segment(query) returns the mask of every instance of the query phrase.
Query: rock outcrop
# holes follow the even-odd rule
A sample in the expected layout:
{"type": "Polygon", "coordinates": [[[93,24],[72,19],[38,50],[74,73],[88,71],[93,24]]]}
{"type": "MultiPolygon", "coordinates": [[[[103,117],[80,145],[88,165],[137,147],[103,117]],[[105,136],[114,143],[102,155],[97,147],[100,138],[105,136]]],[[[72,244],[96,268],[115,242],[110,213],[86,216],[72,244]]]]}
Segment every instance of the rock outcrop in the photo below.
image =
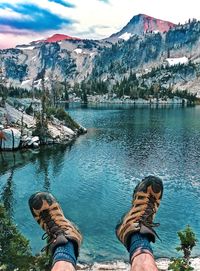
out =
{"type": "MultiPolygon", "coordinates": [[[[4,109],[0,107],[0,150],[14,150],[20,148],[31,147],[38,148],[41,142],[39,134],[35,134],[36,124],[36,120],[34,117],[27,114],[15,108],[11,105],[7,103],[4,109]]],[[[77,124],[77,127],[73,130],[65,125],[63,122],[52,116],[52,119],[47,122],[48,135],[42,143],[47,144],[53,144],[68,143],[75,139],[78,135],[88,132],[85,128],[77,124]]]]}

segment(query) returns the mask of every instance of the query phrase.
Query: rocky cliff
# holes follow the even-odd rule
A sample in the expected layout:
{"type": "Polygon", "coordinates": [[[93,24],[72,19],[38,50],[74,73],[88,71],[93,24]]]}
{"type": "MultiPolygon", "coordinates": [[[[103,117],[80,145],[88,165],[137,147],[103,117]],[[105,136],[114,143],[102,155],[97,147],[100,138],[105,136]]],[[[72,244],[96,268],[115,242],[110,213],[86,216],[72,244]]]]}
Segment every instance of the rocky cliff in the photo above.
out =
{"type": "Polygon", "coordinates": [[[11,83],[16,86],[27,88],[40,87],[41,78],[45,73],[45,79],[48,85],[50,84],[50,80],[56,75],[57,81],[64,81],[65,79],[70,82],[79,81],[83,80],[86,76],[92,72],[94,58],[103,50],[103,47],[107,46],[108,42],[93,41],[87,40],[63,40],[65,41],[53,42],[40,42],[27,45],[18,46],[14,49],[0,50],[0,60],[2,71],[8,85],[11,83]]]}

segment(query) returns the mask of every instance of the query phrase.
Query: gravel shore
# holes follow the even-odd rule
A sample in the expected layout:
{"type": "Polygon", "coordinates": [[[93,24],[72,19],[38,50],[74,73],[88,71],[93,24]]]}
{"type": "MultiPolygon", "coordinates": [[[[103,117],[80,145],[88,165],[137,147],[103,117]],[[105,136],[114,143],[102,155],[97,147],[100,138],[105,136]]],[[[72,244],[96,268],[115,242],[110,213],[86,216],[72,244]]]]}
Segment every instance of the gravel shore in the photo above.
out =
{"type": "MultiPolygon", "coordinates": [[[[78,270],[93,271],[130,271],[130,266],[128,263],[116,261],[117,262],[103,263],[95,263],[92,265],[90,265],[78,264],[78,270]]],[[[166,258],[159,258],[161,259],[157,259],[156,261],[159,271],[164,271],[168,270],[168,267],[170,260],[166,258]]],[[[197,258],[191,258],[191,265],[194,269],[194,271],[200,271],[200,257],[195,257],[197,258]]]]}

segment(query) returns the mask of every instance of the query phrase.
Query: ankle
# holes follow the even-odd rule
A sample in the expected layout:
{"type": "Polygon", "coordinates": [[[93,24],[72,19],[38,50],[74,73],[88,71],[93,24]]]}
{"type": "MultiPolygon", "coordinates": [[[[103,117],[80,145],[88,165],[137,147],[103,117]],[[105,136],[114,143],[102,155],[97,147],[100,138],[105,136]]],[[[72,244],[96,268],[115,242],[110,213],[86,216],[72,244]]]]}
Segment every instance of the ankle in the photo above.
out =
{"type": "Polygon", "coordinates": [[[73,265],[72,264],[72,263],[64,261],[59,261],[55,263],[51,271],[75,271],[75,269],[73,265]]]}
{"type": "Polygon", "coordinates": [[[135,256],[133,255],[131,267],[131,271],[158,271],[158,269],[155,263],[155,261],[153,257],[148,251],[146,253],[145,251],[141,254],[139,254],[135,256]]]}
{"type": "MultiPolygon", "coordinates": [[[[71,241],[67,240],[69,241],[64,245],[61,245],[56,247],[53,253],[53,262],[52,266],[54,267],[61,264],[57,264],[62,262],[61,267],[66,265],[63,264],[66,263],[70,263],[74,268],[76,267],[77,257],[75,253],[74,245],[71,241]]],[[[57,270],[62,271],[62,270],[65,271],[65,269],[51,269],[55,271],[57,270]]],[[[69,270],[71,270],[70,268],[69,270]]],[[[73,268],[72,270],[74,270],[73,268]]]]}
{"type": "Polygon", "coordinates": [[[138,256],[142,254],[147,254],[145,255],[149,254],[152,258],[154,258],[153,254],[148,250],[140,248],[137,249],[139,250],[136,250],[134,254],[132,256],[130,260],[130,263],[132,263],[134,259],[138,256]]]}
{"type": "Polygon", "coordinates": [[[131,237],[130,245],[129,249],[130,257],[130,262],[132,262],[133,258],[139,255],[140,254],[146,253],[151,255],[152,257],[153,255],[153,250],[152,250],[148,236],[144,234],[140,234],[138,231],[138,233],[134,233],[131,237]]]}

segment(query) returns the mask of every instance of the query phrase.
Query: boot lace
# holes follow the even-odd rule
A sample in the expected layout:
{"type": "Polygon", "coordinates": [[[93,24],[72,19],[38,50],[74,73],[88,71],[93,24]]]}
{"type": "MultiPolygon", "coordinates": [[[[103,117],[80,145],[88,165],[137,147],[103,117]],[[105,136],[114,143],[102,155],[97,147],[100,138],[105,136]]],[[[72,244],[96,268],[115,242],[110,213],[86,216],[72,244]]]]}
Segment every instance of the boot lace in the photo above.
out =
{"type": "Polygon", "coordinates": [[[56,238],[57,240],[58,235],[63,234],[65,237],[66,235],[64,229],[63,229],[55,223],[55,222],[52,218],[48,210],[45,210],[41,212],[40,215],[43,221],[45,221],[46,227],[47,225],[47,230],[42,236],[42,240],[46,240],[47,238],[47,245],[41,250],[42,252],[46,250],[48,251],[50,246],[54,241],[56,238]]]}
{"type": "Polygon", "coordinates": [[[143,214],[141,219],[140,222],[147,227],[152,229],[152,230],[158,238],[160,240],[159,236],[158,235],[153,228],[156,227],[160,226],[160,223],[154,223],[153,221],[153,217],[156,212],[155,206],[156,198],[153,196],[150,195],[146,198],[148,198],[147,208],[146,209],[144,214],[143,214]]]}

